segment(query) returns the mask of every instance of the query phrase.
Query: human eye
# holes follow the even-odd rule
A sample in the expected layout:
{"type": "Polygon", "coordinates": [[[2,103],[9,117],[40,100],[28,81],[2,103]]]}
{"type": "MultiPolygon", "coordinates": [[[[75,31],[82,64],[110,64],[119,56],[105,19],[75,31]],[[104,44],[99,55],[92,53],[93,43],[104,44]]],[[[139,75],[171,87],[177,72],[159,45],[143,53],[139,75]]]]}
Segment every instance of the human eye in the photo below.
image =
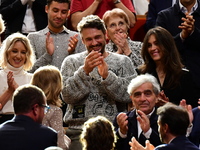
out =
{"type": "Polygon", "coordinates": [[[26,51],[23,51],[20,53],[25,54],[26,54],[26,51]]]}
{"type": "Polygon", "coordinates": [[[119,26],[123,26],[124,24],[124,22],[119,22],[119,26]]]}
{"type": "Polygon", "coordinates": [[[88,42],[92,40],[91,38],[86,38],[85,40],[88,42]]]}
{"type": "Polygon", "coordinates": [[[17,53],[19,51],[15,49],[12,49],[11,52],[13,53],[17,53]]]}
{"type": "Polygon", "coordinates": [[[153,45],[150,43],[147,44],[148,48],[149,48],[153,45]]]}
{"type": "Polygon", "coordinates": [[[157,41],[154,42],[154,43],[157,47],[159,45],[157,41]]]}
{"type": "Polygon", "coordinates": [[[57,13],[59,10],[55,8],[54,7],[53,12],[57,13]]]}
{"type": "Polygon", "coordinates": [[[112,23],[112,25],[111,23],[109,27],[111,28],[115,28],[116,26],[116,24],[112,23]]]}
{"type": "Polygon", "coordinates": [[[133,92],[133,97],[137,98],[141,96],[141,92],[135,92],[134,94],[133,92]]]}
{"type": "Polygon", "coordinates": [[[144,92],[145,96],[147,96],[147,97],[152,95],[152,91],[149,90],[144,92]]]}
{"type": "Polygon", "coordinates": [[[62,13],[63,14],[67,14],[68,11],[67,10],[63,10],[62,13]]]}
{"type": "Polygon", "coordinates": [[[101,37],[103,36],[99,35],[95,37],[96,40],[101,39],[101,37]]]}

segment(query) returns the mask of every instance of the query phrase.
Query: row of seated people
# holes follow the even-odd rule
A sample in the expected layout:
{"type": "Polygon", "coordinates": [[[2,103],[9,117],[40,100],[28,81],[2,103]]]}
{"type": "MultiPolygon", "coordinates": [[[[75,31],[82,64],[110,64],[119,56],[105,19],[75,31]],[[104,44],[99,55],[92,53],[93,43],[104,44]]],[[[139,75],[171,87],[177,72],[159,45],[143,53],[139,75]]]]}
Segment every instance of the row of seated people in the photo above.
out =
{"type": "MultiPolygon", "coordinates": [[[[114,149],[121,150],[131,149],[138,150],[144,150],[147,148],[151,150],[162,150],[166,149],[171,150],[176,149],[178,150],[183,148],[196,150],[200,149],[194,144],[199,144],[199,126],[200,108],[197,107],[192,110],[191,105],[187,105],[185,100],[180,101],[180,106],[167,102],[162,106],[156,108],[156,101],[159,101],[160,86],[156,78],[148,73],[143,75],[140,75],[131,80],[130,84],[128,86],[128,92],[132,100],[132,102],[135,106],[135,110],[125,113],[119,113],[115,119],[113,125],[110,120],[103,116],[97,116],[89,119],[83,124],[80,137],[80,141],[83,147],[82,150],[92,150],[94,149],[99,150],[103,149],[108,150],[114,149]],[[146,148],[144,148],[145,144],[146,141],[146,148]]],[[[59,133],[52,129],[40,124],[45,121],[43,120],[50,119],[48,124],[51,124],[55,118],[47,118],[49,111],[52,115],[52,109],[55,110],[56,106],[51,105],[51,109],[47,104],[48,102],[47,98],[42,90],[36,86],[29,84],[18,87],[14,92],[12,100],[15,113],[15,117],[12,119],[0,125],[0,146],[2,150],[18,149],[59,150],[63,149],[57,146],[57,139],[59,139],[59,133]]],[[[43,71],[49,71],[56,76],[61,77],[58,70],[53,67],[44,67],[34,75],[32,84],[33,84],[38,75],[41,75],[43,71]]],[[[70,144],[70,140],[68,140],[68,147],[70,144]]],[[[58,115],[53,117],[59,117],[58,115]]]]}
{"type": "MultiPolygon", "coordinates": [[[[76,134],[79,136],[81,130],[76,129],[80,129],[80,125],[89,117],[102,112],[98,112],[99,108],[107,110],[105,116],[107,115],[110,120],[115,116],[116,112],[124,110],[121,103],[115,107],[115,104],[109,103],[104,106],[104,103],[109,99],[112,101],[118,101],[115,103],[122,102],[130,102],[130,99],[128,95],[125,91],[127,86],[128,81],[136,76],[134,69],[138,66],[132,64],[130,60],[125,57],[113,54],[114,53],[109,53],[102,48],[106,45],[106,50],[108,49],[105,40],[105,30],[103,24],[100,29],[96,27],[99,22],[100,26],[103,23],[93,16],[88,16],[88,18],[84,18],[82,23],[80,21],[79,30],[81,34],[83,42],[90,53],[89,53],[88,57],[85,52],[79,54],[68,56],[63,63],[58,55],[54,54],[55,47],[59,49],[60,47],[55,45],[53,42],[52,33],[47,33],[47,36],[44,36],[40,39],[45,39],[41,43],[37,41],[42,41],[37,37],[33,38],[38,43],[34,43],[39,45],[41,44],[48,48],[48,52],[45,48],[45,57],[40,60],[45,66],[46,61],[52,61],[58,59],[62,65],[61,70],[64,80],[64,89],[63,91],[64,99],[67,103],[69,107],[66,114],[65,119],[73,130],[68,130],[69,134],[76,134]],[[98,34],[96,32],[92,32],[88,30],[87,25],[85,20],[91,20],[91,24],[90,28],[93,28],[98,31],[103,31],[99,33],[103,34],[98,41],[97,37],[92,37],[94,33],[98,34]],[[97,41],[91,44],[90,41],[93,38],[97,41]],[[99,51],[101,49],[100,53],[94,52],[90,52],[91,50],[99,51]],[[85,97],[88,101],[84,102],[81,102],[85,97]],[[95,90],[97,84],[99,89],[95,90]],[[55,59],[52,59],[51,55],[55,57],[55,59]],[[93,21],[95,22],[95,25],[92,25],[93,21]],[[126,76],[126,79],[123,79],[123,76],[126,76]],[[99,103],[96,103],[97,100],[99,100],[99,103]],[[110,84],[111,81],[115,83],[110,84]],[[118,78],[115,78],[117,74],[118,78]],[[91,107],[93,108],[91,113],[91,107]],[[109,67],[109,73],[108,70],[108,65],[109,67]],[[105,56],[105,61],[103,60],[105,56]],[[90,46],[90,45],[94,45],[95,46],[90,46]],[[87,102],[90,101],[90,104],[87,102]],[[99,94],[98,92],[102,92],[99,94]],[[94,106],[98,106],[97,108],[94,106]],[[86,36],[91,35],[88,37],[86,36]],[[120,92],[117,91],[120,90],[120,92]]],[[[176,87],[179,91],[181,87],[187,88],[187,86],[180,86],[177,82],[177,84],[171,86],[171,82],[180,80],[180,83],[182,83],[182,76],[187,76],[183,78],[185,85],[185,82],[190,85],[188,89],[184,89],[183,91],[191,90],[193,94],[186,92],[182,92],[181,94],[190,94],[195,97],[196,97],[196,90],[192,91],[194,88],[191,80],[187,80],[190,76],[187,70],[182,71],[182,67],[179,56],[176,54],[177,52],[176,48],[174,47],[173,40],[167,45],[171,45],[175,52],[173,57],[168,54],[165,54],[163,47],[165,46],[162,40],[167,41],[171,38],[169,34],[161,28],[156,29],[157,33],[153,36],[149,30],[149,36],[147,33],[147,41],[143,44],[144,46],[146,42],[147,47],[143,46],[145,47],[141,50],[149,53],[143,57],[144,61],[144,65],[141,70],[139,67],[139,72],[145,73],[147,72],[152,73],[152,68],[155,70],[156,69],[155,73],[158,74],[159,81],[162,87],[165,77],[169,76],[166,68],[162,68],[168,61],[164,62],[162,66],[161,60],[166,57],[169,60],[176,56],[178,60],[174,63],[179,66],[179,69],[174,69],[174,67],[169,65],[172,68],[168,69],[176,70],[174,71],[178,74],[168,80],[166,79],[169,83],[165,87],[170,87],[168,89],[176,87]],[[147,55],[152,62],[153,67],[150,66],[150,68],[148,71],[148,60],[147,63],[145,66],[145,62],[147,55]],[[151,48],[157,46],[155,50],[158,55],[150,52],[151,48]],[[163,35],[167,35],[167,40],[164,37],[160,42],[159,39],[163,35]],[[155,55],[161,57],[157,59],[153,59],[155,55]],[[160,31],[163,34],[159,34],[160,31]],[[159,76],[160,73],[163,76],[159,76]],[[163,54],[161,53],[163,49],[163,54]],[[142,69],[145,69],[147,69],[146,71],[142,69]]],[[[119,30],[112,40],[115,44],[114,40],[116,40],[115,49],[119,53],[122,53],[119,51],[123,51],[123,46],[120,47],[121,42],[127,43],[127,41],[122,39],[126,39],[126,34],[120,34],[124,32],[122,31],[127,31],[128,25],[127,18],[125,14],[124,20],[116,21],[121,17],[116,17],[115,23],[109,22],[109,17],[107,17],[108,21],[108,25],[105,20],[105,24],[107,28],[107,32],[110,28],[110,39],[112,35],[111,29],[119,30]]],[[[5,63],[5,68],[9,66],[11,69],[15,64],[21,66],[25,63],[29,62],[25,55],[19,60],[16,59],[11,55],[17,51],[13,50],[9,52],[13,59],[8,58],[5,51],[4,53],[5,63]],[[6,66],[7,58],[9,62],[6,66]],[[13,63],[14,65],[8,66],[13,63]]],[[[11,88],[11,91],[18,86],[13,78],[13,73],[8,73],[8,82],[15,88],[11,88]]],[[[69,47],[68,52],[70,52],[77,48],[75,48],[76,42],[78,41],[81,43],[80,41],[76,39],[77,34],[76,36],[72,37],[70,41],[72,45],[69,47]]],[[[198,98],[189,98],[193,99],[190,101],[188,98],[188,103],[190,103],[196,107],[198,98]]],[[[130,50],[126,48],[125,50],[129,50],[128,56],[135,55],[136,57],[140,57],[140,54],[135,54],[135,51],[130,52],[130,50]]],[[[50,18],[51,12],[51,4],[46,8],[50,18]]],[[[7,74],[4,74],[4,85],[7,85],[7,79],[6,81],[7,74]]],[[[10,95],[5,95],[13,92],[7,91],[8,92],[4,95],[10,98],[10,95]]],[[[26,53],[26,50],[21,50],[20,54],[26,53]]],[[[179,101],[186,96],[181,95],[181,98],[176,101],[179,101]]],[[[30,64],[29,63],[27,68],[21,68],[21,70],[29,68],[30,64]]],[[[54,26],[49,25],[49,29],[54,28],[54,26]]],[[[166,94],[171,101],[178,103],[173,100],[166,94]]],[[[53,2],[52,7],[58,4],[53,2]]],[[[168,99],[162,94],[163,99],[168,99]]],[[[2,103],[3,109],[6,102],[2,103]]],[[[59,28],[59,29],[63,29],[63,25],[59,28]]],[[[8,109],[6,114],[10,113],[8,109]]],[[[67,44],[65,42],[62,46],[67,44]]],[[[35,64],[39,61],[40,57],[35,64]]],[[[31,37],[31,33],[28,37],[31,37]]],[[[79,145],[75,143],[75,146],[79,145]]],[[[53,41],[55,42],[56,37],[53,41]]],[[[111,47],[112,51],[114,48],[111,47]]],[[[2,69],[4,66],[1,65],[2,69]]],[[[12,40],[12,35],[10,39],[12,40]]],[[[111,45],[114,47],[114,44],[111,45]]],[[[1,47],[4,49],[4,46],[1,47]]],[[[8,47],[6,50],[11,47],[8,47]]],[[[58,42],[62,42],[61,40],[58,42]]],[[[15,68],[19,68],[18,66],[15,68]]],[[[106,13],[105,18],[106,20],[106,13]]],[[[77,139],[73,140],[76,141],[77,139]]],[[[6,109],[3,110],[6,111],[6,109]]]]}

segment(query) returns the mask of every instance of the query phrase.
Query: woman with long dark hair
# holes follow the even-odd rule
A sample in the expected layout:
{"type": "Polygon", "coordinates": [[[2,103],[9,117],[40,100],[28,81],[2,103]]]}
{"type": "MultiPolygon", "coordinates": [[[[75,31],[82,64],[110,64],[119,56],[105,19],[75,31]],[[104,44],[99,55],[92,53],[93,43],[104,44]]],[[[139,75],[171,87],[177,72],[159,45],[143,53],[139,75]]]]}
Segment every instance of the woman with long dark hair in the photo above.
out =
{"type": "Polygon", "coordinates": [[[143,45],[141,53],[144,61],[143,65],[139,67],[138,72],[143,74],[144,73],[149,73],[155,76],[160,84],[161,88],[164,92],[164,94],[170,99],[168,100],[174,103],[177,104],[183,99],[186,99],[188,104],[190,104],[194,107],[197,106],[197,102],[199,97],[199,95],[195,86],[194,87],[194,82],[190,74],[189,70],[185,69],[184,68],[183,64],[181,63],[181,59],[173,38],[171,34],[165,29],[161,27],[157,27],[150,29],[147,33],[144,39],[143,45]]]}

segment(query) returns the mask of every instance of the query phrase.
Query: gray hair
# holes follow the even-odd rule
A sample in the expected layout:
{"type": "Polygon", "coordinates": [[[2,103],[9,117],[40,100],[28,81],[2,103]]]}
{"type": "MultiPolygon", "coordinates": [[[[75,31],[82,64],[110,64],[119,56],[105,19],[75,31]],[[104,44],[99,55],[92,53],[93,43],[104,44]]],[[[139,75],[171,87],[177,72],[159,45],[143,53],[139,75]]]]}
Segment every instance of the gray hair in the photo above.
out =
{"type": "Polygon", "coordinates": [[[143,84],[149,82],[150,84],[151,82],[153,86],[153,90],[156,95],[158,95],[160,91],[160,86],[156,78],[153,76],[147,73],[146,74],[140,75],[139,75],[133,79],[131,81],[129,85],[128,86],[127,91],[129,94],[130,96],[134,90],[143,84]]]}

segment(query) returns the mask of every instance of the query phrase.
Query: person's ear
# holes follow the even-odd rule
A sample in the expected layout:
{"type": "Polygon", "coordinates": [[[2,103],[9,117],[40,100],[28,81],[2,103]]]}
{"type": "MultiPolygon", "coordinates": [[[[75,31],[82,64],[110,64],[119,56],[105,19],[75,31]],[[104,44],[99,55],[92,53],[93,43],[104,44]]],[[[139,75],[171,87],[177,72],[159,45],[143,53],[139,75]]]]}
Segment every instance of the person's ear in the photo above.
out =
{"type": "Polygon", "coordinates": [[[163,129],[164,133],[168,133],[169,132],[169,128],[168,124],[165,123],[163,126],[163,129]]]}
{"type": "Polygon", "coordinates": [[[39,113],[39,107],[41,107],[37,104],[34,104],[32,108],[33,114],[35,116],[37,116],[39,113]]]}
{"type": "Polygon", "coordinates": [[[107,29],[106,32],[106,40],[110,40],[109,35],[107,29]]]}
{"type": "Polygon", "coordinates": [[[48,13],[48,7],[49,6],[45,5],[45,12],[48,13]]]}
{"type": "Polygon", "coordinates": [[[70,16],[70,8],[68,11],[67,18],[70,16]]]}

